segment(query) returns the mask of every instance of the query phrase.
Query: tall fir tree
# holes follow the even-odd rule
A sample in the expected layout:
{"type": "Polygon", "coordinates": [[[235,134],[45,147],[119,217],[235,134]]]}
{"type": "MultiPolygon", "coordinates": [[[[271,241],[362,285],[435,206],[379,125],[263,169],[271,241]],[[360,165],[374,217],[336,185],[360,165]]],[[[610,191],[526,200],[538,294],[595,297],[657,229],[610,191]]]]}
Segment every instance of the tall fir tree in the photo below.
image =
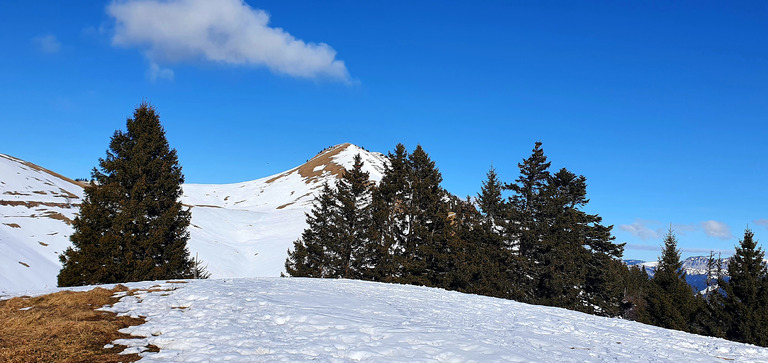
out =
{"type": "Polygon", "coordinates": [[[503,183],[499,180],[494,167],[492,165],[486,176],[486,180],[482,182],[481,190],[477,196],[477,203],[486,220],[497,226],[502,226],[501,222],[506,215],[505,211],[506,207],[502,197],[503,183]]]}
{"type": "Polygon", "coordinates": [[[543,210],[543,200],[542,193],[548,182],[550,175],[549,171],[550,163],[544,154],[541,142],[536,142],[531,155],[518,164],[520,175],[514,183],[505,184],[504,189],[514,192],[507,202],[510,221],[507,225],[505,233],[518,255],[517,262],[509,271],[512,278],[519,278],[517,290],[522,292],[522,300],[530,302],[536,301],[537,285],[540,279],[538,275],[541,271],[538,267],[541,263],[535,251],[541,240],[541,221],[543,210]]]}
{"type": "Polygon", "coordinates": [[[682,268],[681,255],[680,251],[677,247],[677,239],[671,227],[664,238],[664,246],[654,275],[651,282],[647,298],[647,307],[645,316],[641,317],[641,321],[665,328],[686,331],[690,331],[695,311],[695,301],[692,288],[686,283],[685,272],[682,268]]]}
{"type": "Polygon", "coordinates": [[[412,196],[410,182],[410,169],[408,163],[408,153],[404,145],[398,143],[393,152],[389,152],[382,179],[373,194],[372,210],[373,222],[372,238],[376,242],[373,246],[374,253],[372,279],[376,281],[391,282],[399,280],[402,276],[402,263],[407,234],[411,220],[408,207],[411,202],[412,196]]]}
{"type": "Polygon", "coordinates": [[[155,108],[144,101],[135,111],[132,118],[127,119],[127,132],[116,131],[113,136],[105,159],[99,159],[99,167],[92,170],[93,182],[84,188],[85,196],[78,217],[73,221],[74,232],[70,238],[73,245],[60,256],[63,266],[58,276],[59,286],[66,286],[193,277],[194,267],[186,245],[189,235],[187,228],[190,222],[190,212],[182,206],[180,199],[182,192],[181,185],[184,179],[175,150],[170,148],[155,108]]]}
{"type": "Polygon", "coordinates": [[[316,198],[313,208],[306,216],[307,227],[302,233],[301,237],[295,241],[293,251],[288,250],[288,256],[285,263],[286,272],[291,276],[298,277],[331,277],[332,273],[329,267],[329,260],[327,250],[330,245],[335,242],[338,235],[338,227],[335,223],[338,209],[336,193],[326,182],[316,198]]]}
{"type": "Polygon", "coordinates": [[[372,228],[372,212],[371,204],[372,184],[369,178],[369,173],[363,170],[363,162],[359,153],[354,156],[352,169],[345,171],[341,178],[336,182],[336,196],[338,211],[334,215],[334,223],[337,228],[338,234],[336,238],[329,243],[327,250],[329,257],[329,266],[332,270],[331,275],[335,277],[360,279],[370,275],[369,270],[375,259],[371,254],[372,241],[370,232],[372,228]]]}
{"type": "Polygon", "coordinates": [[[758,247],[752,231],[747,228],[734,256],[729,261],[729,280],[720,279],[719,284],[723,292],[722,307],[726,337],[729,339],[768,347],[768,271],[766,267],[764,251],[758,247]]]}
{"type": "Polygon", "coordinates": [[[503,186],[514,193],[508,200],[511,207],[512,219],[516,222],[511,225],[512,235],[516,237],[520,254],[526,256],[531,252],[538,242],[538,237],[540,233],[536,228],[542,212],[542,191],[546,186],[550,175],[549,171],[550,163],[544,154],[541,142],[536,142],[531,156],[519,163],[520,176],[516,179],[515,183],[507,184],[503,186]]]}

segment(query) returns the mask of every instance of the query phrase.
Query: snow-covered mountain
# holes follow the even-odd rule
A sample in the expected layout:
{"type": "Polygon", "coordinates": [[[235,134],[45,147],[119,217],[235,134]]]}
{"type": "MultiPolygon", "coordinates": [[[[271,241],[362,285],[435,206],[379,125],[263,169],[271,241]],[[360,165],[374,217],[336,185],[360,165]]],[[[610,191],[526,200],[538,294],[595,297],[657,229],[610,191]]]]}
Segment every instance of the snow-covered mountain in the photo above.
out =
{"type": "MultiPolygon", "coordinates": [[[[707,288],[707,268],[709,256],[691,256],[682,261],[682,267],[686,274],[686,282],[696,291],[702,291],[707,288]]],[[[635,266],[644,267],[650,278],[654,276],[659,261],[650,261],[646,262],[641,260],[624,260],[625,264],[629,266],[635,266]]],[[[727,257],[722,259],[721,272],[726,279],[728,278],[728,264],[731,258],[727,257]]]]}
{"type": "Polygon", "coordinates": [[[158,353],[140,353],[148,361],[172,361],[291,362],[308,361],[331,362],[711,362],[768,362],[768,349],[646,325],[616,318],[605,318],[563,309],[525,304],[513,301],[423,287],[336,279],[258,278],[254,279],[196,280],[185,283],[154,282],[127,284],[145,290],[124,298],[107,309],[124,315],[145,316],[147,323],[121,330],[142,338],[116,341],[129,346],[127,352],[139,352],[150,343],[160,348],[158,353]]]}
{"type": "MultiPolygon", "coordinates": [[[[207,265],[213,277],[240,277],[279,276],[289,249],[305,227],[305,213],[311,210],[314,197],[325,182],[333,182],[346,169],[351,168],[354,155],[360,153],[366,170],[374,181],[380,182],[386,161],[386,156],[347,143],[325,149],[305,163],[282,173],[251,181],[233,184],[210,185],[206,184],[184,184],[182,202],[191,208],[192,216],[188,249],[207,265]]],[[[42,289],[56,286],[56,277],[61,267],[57,256],[70,245],[69,238],[72,232],[71,222],[76,216],[83,193],[82,185],[65,177],[25,161],[0,154],[0,295],[10,292],[42,289]]]]}

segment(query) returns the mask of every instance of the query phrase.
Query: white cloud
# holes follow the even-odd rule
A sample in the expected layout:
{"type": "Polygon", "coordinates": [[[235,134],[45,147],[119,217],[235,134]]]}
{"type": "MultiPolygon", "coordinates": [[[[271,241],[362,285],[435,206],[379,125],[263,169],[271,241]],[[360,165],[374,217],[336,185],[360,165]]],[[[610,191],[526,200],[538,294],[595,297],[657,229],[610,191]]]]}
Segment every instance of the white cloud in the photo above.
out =
{"type": "Polygon", "coordinates": [[[241,0],[168,0],[129,0],[125,1],[113,1],[106,10],[116,21],[113,45],[139,48],[143,50],[152,63],[190,61],[201,60],[236,65],[265,66],[273,72],[301,78],[327,78],[349,83],[350,77],[344,62],[336,59],[336,51],[325,43],[307,43],[294,37],[283,29],[269,27],[269,16],[265,11],[252,8],[241,0]]]}
{"type": "Polygon", "coordinates": [[[155,82],[158,80],[167,80],[172,81],[174,77],[174,72],[170,69],[160,67],[157,63],[151,62],[147,74],[148,78],[153,82],[155,82]]]}
{"type": "Polygon", "coordinates": [[[57,40],[56,36],[48,34],[50,35],[45,35],[33,38],[33,42],[38,49],[39,50],[45,53],[57,53],[61,48],[61,43],[57,40]]]}
{"type": "Polygon", "coordinates": [[[704,231],[708,236],[726,240],[728,239],[732,239],[733,237],[729,227],[725,224],[721,222],[712,220],[708,221],[701,222],[704,231]]]}
{"type": "Polygon", "coordinates": [[[654,239],[662,238],[662,233],[660,228],[653,229],[647,226],[660,223],[656,221],[637,219],[636,218],[635,222],[629,225],[625,224],[619,226],[620,229],[626,231],[639,238],[643,240],[654,239]]]}

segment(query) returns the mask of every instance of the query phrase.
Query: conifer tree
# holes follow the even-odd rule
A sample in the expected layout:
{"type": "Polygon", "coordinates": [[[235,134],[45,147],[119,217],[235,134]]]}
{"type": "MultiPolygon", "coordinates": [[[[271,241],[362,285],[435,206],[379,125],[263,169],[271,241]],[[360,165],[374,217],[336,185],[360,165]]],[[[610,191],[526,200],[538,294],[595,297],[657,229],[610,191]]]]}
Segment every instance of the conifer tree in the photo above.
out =
{"type": "Polygon", "coordinates": [[[409,156],[408,163],[410,169],[411,203],[407,206],[410,223],[405,246],[404,273],[407,277],[406,282],[423,285],[442,286],[444,278],[449,269],[448,264],[451,251],[451,236],[449,216],[451,212],[445,199],[447,194],[439,185],[442,181],[442,177],[435,164],[421,146],[417,146],[409,156]]]}
{"type": "Polygon", "coordinates": [[[408,213],[412,197],[410,190],[410,169],[408,165],[408,153],[404,145],[398,143],[393,152],[389,152],[382,179],[373,194],[372,212],[373,222],[372,238],[375,242],[374,248],[375,254],[372,275],[372,279],[376,281],[392,282],[398,280],[402,277],[402,263],[409,225],[412,219],[408,213]]]}
{"type": "Polygon", "coordinates": [[[84,188],[85,196],[78,216],[73,223],[74,232],[70,238],[73,245],[60,256],[63,266],[58,276],[59,286],[66,286],[192,277],[194,267],[186,246],[189,235],[187,229],[190,222],[190,212],[182,206],[180,199],[182,192],[181,185],[184,180],[175,150],[169,147],[164,130],[154,107],[144,102],[135,111],[132,118],[127,119],[127,132],[117,130],[113,136],[105,159],[99,159],[99,167],[92,170],[93,182],[84,188]]]}
{"type": "Polygon", "coordinates": [[[724,314],[726,335],[728,339],[764,346],[768,346],[768,272],[764,258],[764,251],[757,247],[753,232],[747,228],[734,256],[729,260],[729,268],[730,280],[726,281],[720,278],[719,283],[724,293],[722,308],[724,314]]]}
{"type": "Polygon", "coordinates": [[[367,276],[373,259],[370,255],[371,247],[370,231],[372,227],[371,200],[372,185],[369,179],[369,173],[363,170],[363,162],[361,156],[358,154],[354,156],[352,169],[345,171],[341,178],[336,182],[336,203],[339,209],[333,216],[338,235],[328,246],[329,259],[328,263],[331,270],[331,275],[335,277],[348,278],[362,278],[367,276]]]}
{"type": "Polygon", "coordinates": [[[648,323],[670,329],[690,331],[695,311],[695,301],[691,287],[687,284],[682,266],[680,250],[677,249],[677,239],[671,227],[664,238],[664,246],[653,278],[652,278],[647,300],[647,315],[640,320],[648,323]]]}
{"type": "Polygon", "coordinates": [[[509,199],[511,218],[513,222],[509,226],[509,233],[512,238],[517,241],[517,246],[520,256],[529,257],[539,241],[539,237],[541,233],[538,229],[542,211],[542,192],[546,185],[550,175],[548,170],[551,163],[547,161],[547,157],[544,155],[541,142],[536,142],[531,156],[518,165],[521,175],[516,179],[515,183],[505,184],[504,188],[510,190],[514,193],[509,199]]]}
{"type": "Polygon", "coordinates": [[[481,211],[485,216],[487,221],[491,222],[495,225],[499,225],[505,214],[505,206],[502,197],[503,184],[498,178],[495,170],[492,165],[490,169],[486,175],[487,179],[482,182],[481,192],[477,194],[477,201],[481,211]]]}
{"type": "Polygon", "coordinates": [[[291,276],[298,277],[330,277],[332,273],[329,267],[329,260],[327,252],[328,247],[333,243],[338,235],[338,228],[335,224],[335,220],[338,209],[336,202],[336,192],[330,188],[329,184],[325,183],[322,190],[316,198],[313,208],[306,216],[307,228],[302,232],[302,236],[295,242],[293,251],[288,250],[288,256],[285,263],[286,272],[291,276]]]}

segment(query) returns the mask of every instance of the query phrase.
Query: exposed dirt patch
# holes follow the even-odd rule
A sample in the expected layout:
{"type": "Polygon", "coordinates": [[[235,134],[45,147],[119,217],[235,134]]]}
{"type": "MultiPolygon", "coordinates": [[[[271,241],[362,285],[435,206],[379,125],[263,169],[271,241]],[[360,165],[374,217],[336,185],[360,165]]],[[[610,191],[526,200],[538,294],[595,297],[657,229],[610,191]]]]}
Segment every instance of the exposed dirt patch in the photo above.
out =
{"type": "Polygon", "coordinates": [[[315,180],[326,172],[329,172],[337,178],[340,178],[346,170],[344,167],[332,161],[334,156],[338,155],[342,151],[352,144],[345,143],[322,151],[304,164],[298,167],[282,173],[271,179],[267,180],[268,184],[273,182],[294,172],[298,171],[301,176],[309,181],[315,180]],[[319,168],[320,166],[324,166],[324,168],[319,168]]]}
{"type": "Polygon", "coordinates": [[[30,265],[21,261],[19,261],[19,265],[20,264],[24,266],[29,268],[30,266],[30,265]]]}
{"type": "Polygon", "coordinates": [[[47,192],[43,191],[33,191],[33,193],[41,195],[47,195],[47,192]]]}
{"type": "Polygon", "coordinates": [[[73,221],[73,220],[67,217],[60,213],[52,211],[47,211],[42,215],[45,217],[53,219],[62,221],[69,225],[72,225],[73,221]]]}
{"type": "Polygon", "coordinates": [[[39,244],[43,246],[49,246],[49,244],[47,243],[41,242],[43,241],[38,241],[39,244]]]}
{"type": "Polygon", "coordinates": [[[79,208],[80,204],[62,203],[49,202],[27,201],[16,201],[0,200],[0,205],[9,206],[24,206],[28,208],[34,208],[42,205],[43,206],[65,208],[79,208]]]}
{"type": "Polygon", "coordinates": [[[12,228],[21,228],[21,226],[15,223],[3,223],[3,224],[8,226],[12,228]]]}
{"type": "MultiPolygon", "coordinates": [[[[117,339],[128,339],[136,337],[117,332],[119,329],[145,323],[143,318],[118,317],[115,313],[94,310],[105,305],[113,304],[119,300],[113,296],[116,292],[129,290],[124,286],[119,285],[111,290],[98,288],[85,292],[65,291],[33,298],[27,297],[18,297],[0,302],[0,347],[0,361],[7,362],[129,362],[141,359],[137,354],[123,355],[118,354],[126,347],[118,345],[107,349],[103,347],[117,339]]],[[[147,346],[148,351],[160,351],[156,346],[147,346]]]]}
{"type": "Polygon", "coordinates": [[[6,195],[23,196],[30,196],[31,194],[22,193],[14,191],[6,191],[2,194],[6,195]]]}

